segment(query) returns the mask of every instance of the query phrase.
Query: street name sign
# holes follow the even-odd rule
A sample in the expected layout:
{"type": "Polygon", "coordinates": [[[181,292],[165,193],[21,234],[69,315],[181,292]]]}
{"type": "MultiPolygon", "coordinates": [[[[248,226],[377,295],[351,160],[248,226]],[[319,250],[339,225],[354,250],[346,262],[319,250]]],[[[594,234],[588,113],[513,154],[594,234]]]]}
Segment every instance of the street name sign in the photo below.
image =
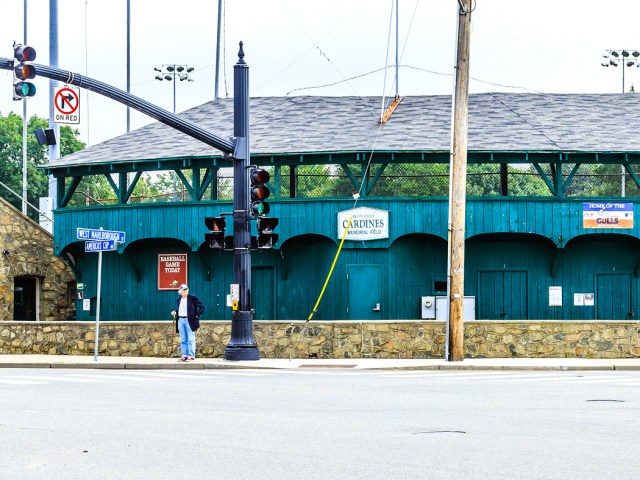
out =
{"type": "Polygon", "coordinates": [[[125,232],[96,229],[77,228],[77,239],[82,240],[112,240],[119,243],[125,243],[125,232]]]}
{"type": "Polygon", "coordinates": [[[91,252],[112,251],[116,251],[116,242],[113,240],[100,240],[96,241],[85,241],[85,252],[91,252]]]}

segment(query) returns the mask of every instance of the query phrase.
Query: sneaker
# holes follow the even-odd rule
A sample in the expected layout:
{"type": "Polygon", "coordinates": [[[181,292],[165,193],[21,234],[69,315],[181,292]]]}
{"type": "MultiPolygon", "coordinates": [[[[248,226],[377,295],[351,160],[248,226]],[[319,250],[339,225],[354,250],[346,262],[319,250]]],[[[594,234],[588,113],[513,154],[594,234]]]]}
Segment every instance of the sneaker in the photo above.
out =
{"type": "Polygon", "coordinates": [[[185,361],[193,361],[196,359],[193,357],[186,357],[185,361]]]}
{"type": "Polygon", "coordinates": [[[185,362],[189,359],[186,357],[182,357],[177,361],[180,362],[185,362]]]}

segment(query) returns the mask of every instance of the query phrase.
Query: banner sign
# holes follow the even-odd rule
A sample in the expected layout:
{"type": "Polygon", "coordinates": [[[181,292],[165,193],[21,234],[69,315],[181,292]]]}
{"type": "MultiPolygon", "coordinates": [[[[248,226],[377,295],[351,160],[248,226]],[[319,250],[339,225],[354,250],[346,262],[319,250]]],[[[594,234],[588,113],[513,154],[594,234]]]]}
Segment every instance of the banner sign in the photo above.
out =
{"type": "Polygon", "coordinates": [[[346,236],[345,240],[361,240],[363,241],[389,238],[389,212],[385,210],[374,209],[365,207],[339,212],[338,213],[338,239],[342,239],[350,217],[352,216],[351,224],[346,236]]]}
{"type": "Polygon", "coordinates": [[[629,229],[633,229],[633,203],[597,202],[587,202],[583,204],[583,228],[602,228],[629,229]]]}
{"type": "Polygon", "coordinates": [[[187,284],[187,275],[188,265],[187,254],[179,254],[174,253],[170,254],[158,254],[158,290],[177,290],[181,284],[187,284]]]}

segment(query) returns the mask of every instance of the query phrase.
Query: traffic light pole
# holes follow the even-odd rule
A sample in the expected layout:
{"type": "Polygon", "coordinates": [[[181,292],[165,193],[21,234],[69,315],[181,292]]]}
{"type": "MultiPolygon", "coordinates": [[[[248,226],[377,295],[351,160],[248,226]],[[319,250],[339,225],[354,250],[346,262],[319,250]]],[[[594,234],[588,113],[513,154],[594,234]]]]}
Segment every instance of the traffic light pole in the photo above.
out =
{"type": "Polygon", "coordinates": [[[239,285],[239,295],[238,310],[234,310],[232,314],[231,337],[224,353],[224,360],[259,360],[260,354],[253,336],[252,326],[253,314],[251,307],[251,240],[249,202],[250,149],[249,134],[249,68],[244,59],[243,45],[240,41],[239,59],[234,68],[234,134],[236,142],[236,147],[233,155],[234,161],[234,196],[233,200],[234,210],[234,234],[233,257],[234,283],[239,285]]]}
{"type": "MultiPolygon", "coordinates": [[[[241,41],[238,61],[234,68],[234,141],[227,140],[197,125],[142,99],[100,81],[72,72],[41,64],[31,64],[36,68],[37,75],[89,90],[124,104],[231,156],[234,160],[234,282],[240,286],[240,296],[237,310],[233,312],[231,336],[223,357],[228,360],[259,360],[260,354],[253,337],[252,327],[253,313],[251,306],[251,247],[249,197],[249,167],[250,163],[249,144],[249,68],[245,62],[241,41]]],[[[14,70],[14,60],[0,57],[0,70],[14,70]]]]}

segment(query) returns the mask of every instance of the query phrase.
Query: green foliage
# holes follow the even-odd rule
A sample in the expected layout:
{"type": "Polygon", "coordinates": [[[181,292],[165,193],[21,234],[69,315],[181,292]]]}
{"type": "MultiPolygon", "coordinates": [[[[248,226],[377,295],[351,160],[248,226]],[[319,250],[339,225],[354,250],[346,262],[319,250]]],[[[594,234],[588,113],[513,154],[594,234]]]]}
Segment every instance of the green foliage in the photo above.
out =
{"type": "MultiPolygon", "coordinates": [[[[12,112],[5,116],[0,115],[0,161],[2,165],[0,169],[0,180],[4,185],[0,185],[0,195],[20,210],[22,201],[15,194],[22,196],[22,168],[23,160],[22,117],[12,112]],[[14,194],[9,189],[13,190],[14,194]]],[[[37,168],[47,162],[48,149],[46,145],[41,146],[35,137],[34,130],[40,128],[49,128],[47,120],[34,115],[28,120],[27,127],[27,201],[38,208],[39,198],[48,195],[48,178],[42,170],[37,168]]],[[[84,143],[77,139],[79,132],[68,126],[60,126],[60,137],[61,155],[66,155],[81,149],[85,147],[84,143]]],[[[38,214],[33,208],[27,207],[28,214],[33,220],[38,220],[38,214]]]]}

